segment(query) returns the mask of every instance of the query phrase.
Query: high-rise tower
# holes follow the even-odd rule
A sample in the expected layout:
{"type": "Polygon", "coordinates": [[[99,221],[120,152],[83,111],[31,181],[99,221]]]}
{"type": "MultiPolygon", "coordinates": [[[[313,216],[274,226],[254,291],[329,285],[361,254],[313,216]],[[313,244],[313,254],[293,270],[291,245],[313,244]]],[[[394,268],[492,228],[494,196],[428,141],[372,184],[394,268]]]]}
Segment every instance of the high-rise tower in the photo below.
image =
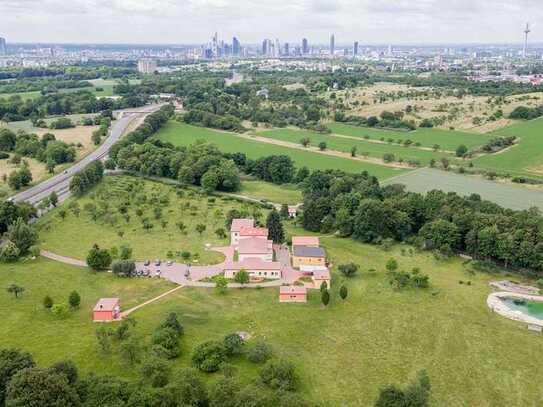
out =
{"type": "Polygon", "coordinates": [[[308,40],[305,38],[303,38],[302,41],[302,54],[305,55],[309,54],[309,49],[308,40]]]}
{"type": "Polygon", "coordinates": [[[527,56],[528,40],[528,36],[531,31],[529,27],[529,23],[526,23],[526,26],[524,31],[525,37],[525,39],[523,51],[523,58],[526,58],[527,56]]]}
{"type": "Polygon", "coordinates": [[[330,56],[333,56],[335,52],[335,35],[333,34],[331,34],[330,39],[330,56]]]}

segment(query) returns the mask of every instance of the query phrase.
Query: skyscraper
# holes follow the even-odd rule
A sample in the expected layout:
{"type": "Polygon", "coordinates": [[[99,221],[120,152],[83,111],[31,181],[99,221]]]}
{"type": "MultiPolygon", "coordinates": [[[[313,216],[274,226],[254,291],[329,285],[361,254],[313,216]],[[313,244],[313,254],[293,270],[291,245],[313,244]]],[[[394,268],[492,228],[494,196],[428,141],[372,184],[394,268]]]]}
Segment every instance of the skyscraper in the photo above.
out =
{"type": "Polygon", "coordinates": [[[264,39],[262,43],[262,55],[267,56],[268,52],[269,52],[268,43],[269,40],[268,39],[264,39]]]}
{"type": "Polygon", "coordinates": [[[238,37],[233,37],[232,44],[232,54],[235,58],[236,57],[240,56],[241,52],[241,46],[239,40],[236,38],[238,37]]]}
{"type": "Polygon", "coordinates": [[[284,45],[284,48],[283,55],[288,57],[290,54],[290,47],[288,42],[287,41],[284,45]]]}
{"type": "Polygon", "coordinates": [[[302,41],[302,54],[305,55],[309,54],[309,49],[308,40],[305,38],[303,38],[302,41]]]}
{"type": "Polygon", "coordinates": [[[281,55],[281,49],[279,40],[277,38],[275,39],[273,57],[280,57],[281,55]]]}
{"type": "Polygon", "coordinates": [[[1,38],[0,36],[0,55],[6,55],[7,53],[7,47],[5,38],[1,38]]]}
{"type": "Polygon", "coordinates": [[[215,57],[215,59],[218,55],[218,35],[216,31],[215,33],[212,40],[211,48],[213,57],[215,57]]]}
{"type": "Polygon", "coordinates": [[[334,34],[331,34],[330,39],[330,55],[333,56],[335,52],[335,38],[334,34]]]}
{"type": "Polygon", "coordinates": [[[353,56],[357,56],[358,54],[359,42],[357,41],[355,41],[353,47],[353,56]]]}

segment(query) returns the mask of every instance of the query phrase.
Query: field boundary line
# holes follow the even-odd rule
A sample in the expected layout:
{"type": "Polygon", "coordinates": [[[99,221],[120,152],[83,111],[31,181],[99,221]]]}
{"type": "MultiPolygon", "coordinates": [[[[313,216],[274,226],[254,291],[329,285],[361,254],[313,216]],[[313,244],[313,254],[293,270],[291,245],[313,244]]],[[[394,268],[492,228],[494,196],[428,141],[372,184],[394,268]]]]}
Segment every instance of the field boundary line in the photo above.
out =
{"type": "Polygon", "coordinates": [[[125,317],[144,306],[152,303],[184,287],[183,285],[180,285],[176,287],[167,291],[167,292],[163,293],[158,296],[144,302],[129,309],[125,311],[121,312],[121,318],[125,317]]]}

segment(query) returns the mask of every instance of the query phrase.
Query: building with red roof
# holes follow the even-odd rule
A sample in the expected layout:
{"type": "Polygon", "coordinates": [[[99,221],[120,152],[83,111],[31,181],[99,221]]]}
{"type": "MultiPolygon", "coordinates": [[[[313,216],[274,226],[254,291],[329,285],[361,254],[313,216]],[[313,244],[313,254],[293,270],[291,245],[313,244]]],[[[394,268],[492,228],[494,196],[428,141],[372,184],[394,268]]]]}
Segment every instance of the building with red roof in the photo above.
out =
{"type": "Polygon", "coordinates": [[[231,245],[236,247],[239,242],[240,234],[242,229],[254,228],[254,219],[233,219],[230,230],[231,234],[231,245]]]}
{"type": "Polygon", "coordinates": [[[249,258],[245,260],[236,262],[228,262],[224,263],[223,267],[226,278],[234,278],[237,272],[242,269],[246,270],[251,278],[255,278],[278,279],[282,277],[282,266],[280,262],[267,261],[257,258],[249,258]]]}
{"type": "Polygon", "coordinates": [[[307,302],[307,291],[306,287],[302,286],[290,285],[292,286],[281,286],[279,292],[279,300],[281,303],[294,302],[299,302],[303,303],[307,302]]]}
{"type": "Polygon", "coordinates": [[[94,307],[93,312],[93,322],[108,322],[117,320],[121,319],[120,314],[120,302],[119,298],[101,298],[94,307]]]}
{"type": "Polygon", "coordinates": [[[251,237],[249,238],[244,238],[239,240],[238,249],[238,260],[241,261],[251,258],[258,258],[264,261],[273,261],[273,241],[265,239],[258,237],[251,237]]]}

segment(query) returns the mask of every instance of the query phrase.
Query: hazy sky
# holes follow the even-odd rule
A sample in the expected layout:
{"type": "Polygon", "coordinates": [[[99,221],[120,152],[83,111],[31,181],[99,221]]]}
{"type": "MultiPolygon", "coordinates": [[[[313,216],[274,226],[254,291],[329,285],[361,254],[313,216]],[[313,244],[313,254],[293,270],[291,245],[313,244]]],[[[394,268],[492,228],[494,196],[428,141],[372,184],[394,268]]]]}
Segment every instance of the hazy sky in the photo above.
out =
{"type": "Polygon", "coordinates": [[[336,34],[336,43],[340,44],[358,40],[363,44],[447,43],[502,42],[510,43],[521,42],[523,26],[528,20],[532,22],[531,41],[543,42],[543,0],[278,0],[0,0],[0,35],[14,42],[76,42],[99,43],[197,43],[207,41],[214,31],[229,42],[234,34],[243,42],[257,42],[264,38],[278,38],[283,41],[298,42],[303,35],[314,43],[326,43],[331,32],[336,34]]]}

